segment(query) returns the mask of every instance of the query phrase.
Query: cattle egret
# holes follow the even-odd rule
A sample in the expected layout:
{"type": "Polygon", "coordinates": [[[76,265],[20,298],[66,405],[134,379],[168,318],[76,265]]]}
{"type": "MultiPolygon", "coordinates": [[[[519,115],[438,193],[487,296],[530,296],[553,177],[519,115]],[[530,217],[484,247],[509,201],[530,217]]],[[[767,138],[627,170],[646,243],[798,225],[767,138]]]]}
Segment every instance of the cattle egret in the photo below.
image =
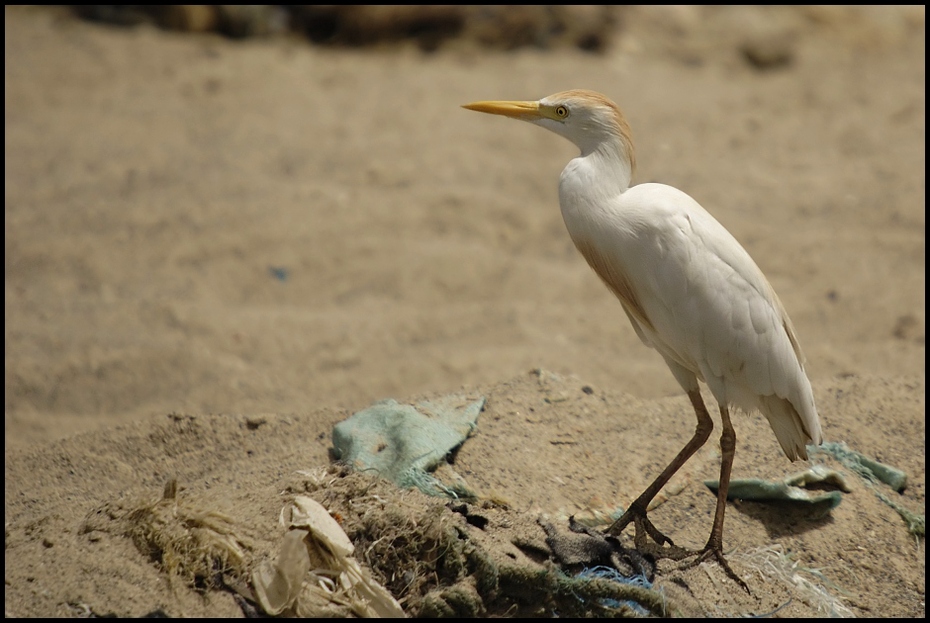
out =
{"type": "Polygon", "coordinates": [[[571,89],[536,101],[485,101],[464,105],[466,109],[524,120],[547,129],[573,142],[581,154],[570,161],[561,174],[559,186],[560,211],[574,245],[621,304],[641,342],[659,352],[691,401],[698,421],[693,437],[647,489],[606,532],[616,536],[632,521],[638,548],[646,547],[646,533],[668,552],[683,552],[646,517],[648,504],[675,473],[708,439],[714,425],[701,397],[698,381],[705,381],[719,406],[722,423],[720,480],[714,520],[709,539],[695,562],[713,558],[748,591],[744,582],[731,570],[722,553],[722,530],[736,439],[729,413],[731,406],[747,412],[758,409],[767,419],[788,459],[807,458],[806,444],[821,444],[821,429],[800,346],[790,319],[766,277],[735,238],[689,195],[665,184],[647,183],[630,186],[636,160],[629,124],[616,104],[597,92],[571,89]]]}

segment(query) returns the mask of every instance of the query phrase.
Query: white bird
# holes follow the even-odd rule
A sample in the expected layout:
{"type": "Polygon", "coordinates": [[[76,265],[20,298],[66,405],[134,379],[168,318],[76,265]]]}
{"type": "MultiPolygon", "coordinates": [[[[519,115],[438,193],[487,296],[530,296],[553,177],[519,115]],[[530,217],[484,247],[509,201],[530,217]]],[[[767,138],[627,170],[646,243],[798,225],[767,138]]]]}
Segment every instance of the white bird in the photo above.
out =
{"type": "Polygon", "coordinates": [[[744,582],[731,570],[722,553],[722,530],[736,439],[729,413],[731,406],[747,412],[758,410],[766,417],[788,459],[807,458],[806,445],[822,443],[821,427],[798,338],[778,296],[748,253],[724,227],[689,195],[665,184],[647,183],[631,186],[636,156],[629,126],[617,104],[601,94],[585,90],[569,90],[535,101],[485,101],[464,105],[466,109],[521,119],[552,131],[577,145],[581,154],[569,162],[560,176],[559,197],[562,216],[573,242],[595,272],[619,300],[641,342],[659,352],[690,399],[698,420],[694,435],[669,465],[607,531],[616,536],[633,521],[638,548],[645,546],[645,530],[659,545],[674,544],[645,517],[649,503],[680,467],[706,442],[714,426],[701,397],[698,381],[704,381],[718,403],[722,421],[720,478],[715,515],[710,537],[695,562],[712,557],[748,591],[744,582]]]}

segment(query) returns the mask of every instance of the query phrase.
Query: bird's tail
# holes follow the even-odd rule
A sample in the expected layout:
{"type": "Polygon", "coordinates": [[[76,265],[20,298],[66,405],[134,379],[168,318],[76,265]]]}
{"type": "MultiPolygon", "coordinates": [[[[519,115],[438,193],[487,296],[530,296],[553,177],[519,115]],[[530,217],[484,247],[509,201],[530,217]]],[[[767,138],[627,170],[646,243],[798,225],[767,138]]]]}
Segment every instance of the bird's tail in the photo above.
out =
{"type": "Polygon", "coordinates": [[[804,415],[788,400],[775,395],[759,396],[759,408],[770,424],[786,456],[791,460],[804,459],[808,458],[806,446],[811,443],[818,445],[822,442],[822,435],[816,410],[811,399],[809,409],[804,409],[804,415]]]}

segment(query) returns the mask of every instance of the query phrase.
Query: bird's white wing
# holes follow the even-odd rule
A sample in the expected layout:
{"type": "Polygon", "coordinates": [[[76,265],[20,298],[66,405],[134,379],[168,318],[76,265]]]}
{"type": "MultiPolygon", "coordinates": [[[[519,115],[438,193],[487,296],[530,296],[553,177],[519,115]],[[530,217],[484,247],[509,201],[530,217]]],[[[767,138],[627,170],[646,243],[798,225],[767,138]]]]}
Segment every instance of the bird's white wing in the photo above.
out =
{"type": "Polygon", "coordinates": [[[573,238],[588,262],[621,300],[642,339],[707,383],[718,402],[747,410],[758,409],[768,418],[788,458],[806,457],[805,443],[820,441],[820,428],[810,385],[802,366],[803,357],[788,316],[765,277],[741,245],[714,218],[685,193],[661,184],[643,184],[633,187],[571,231],[573,238]]]}

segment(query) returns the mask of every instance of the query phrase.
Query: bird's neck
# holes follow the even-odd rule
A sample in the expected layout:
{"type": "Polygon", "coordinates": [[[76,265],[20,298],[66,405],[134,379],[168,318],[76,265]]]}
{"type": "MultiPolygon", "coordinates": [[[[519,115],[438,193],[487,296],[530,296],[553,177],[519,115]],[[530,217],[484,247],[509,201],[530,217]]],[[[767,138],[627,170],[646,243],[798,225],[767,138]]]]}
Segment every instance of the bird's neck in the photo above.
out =
{"type": "Polygon", "coordinates": [[[618,194],[622,193],[630,187],[635,166],[634,156],[632,152],[632,145],[622,140],[609,140],[601,143],[587,155],[593,159],[593,164],[598,170],[598,175],[613,181],[612,190],[618,194]]]}
{"type": "Polygon", "coordinates": [[[563,205],[567,202],[575,204],[582,203],[600,204],[603,200],[617,197],[630,187],[633,170],[632,156],[624,142],[617,140],[601,141],[587,149],[583,147],[580,155],[568,163],[563,171],[560,181],[560,199],[563,205]]]}

